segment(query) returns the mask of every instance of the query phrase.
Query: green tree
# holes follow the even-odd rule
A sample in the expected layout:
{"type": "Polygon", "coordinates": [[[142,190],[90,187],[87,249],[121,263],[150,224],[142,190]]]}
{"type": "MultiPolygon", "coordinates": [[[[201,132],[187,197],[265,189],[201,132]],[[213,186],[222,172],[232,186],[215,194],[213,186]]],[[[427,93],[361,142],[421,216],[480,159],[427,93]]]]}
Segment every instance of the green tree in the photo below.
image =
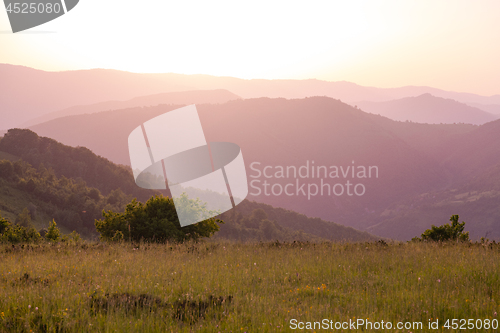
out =
{"type": "Polygon", "coordinates": [[[41,239],[40,234],[33,227],[27,228],[20,225],[12,225],[6,229],[2,235],[2,239],[3,239],[11,243],[32,242],[36,242],[41,239]]]}
{"type": "Polygon", "coordinates": [[[51,241],[55,242],[59,241],[60,237],[61,236],[60,231],[57,227],[55,220],[52,220],[49,224],[48,230],[45,236],[46,239],[51,241]]]}
{"type": "Polygon", "coordinates": [[[73,233],[69,234],[69,238],[73,241],[77,243],[81,241],[81,237],[76,231],[72,231],[72,232],[73,233]]]}
{"type": "Polygon", "coordinates": [[[114,233],[116,234],[111,238],[111,241],[116,242],[122,242],[124,240],[124,236],[122,232],[118,230],[114,233]]]}
{"type": "Polygon", "coordinates": [[[1,214],[0,216],[0,234],[1,234],[11,225],[9,221],[6,219],[1,217],[1,214]]]}
{"type": "Polygon", "coordinates": [[[122,237],[126,240],[140,241],[141,239],[147,241],[164,243],[168,241],[181,242],[192,239],[197,240],[203,237],[209,237],[219,230],[218,223],[223,223],[222,221],[214,218],[210,218],[215,212],[207,210],[205,206],[198,200],[189,199],[187,195],[183,194],[177,202],[177,208],[183,211],[184,216],[189,216],[193,219],[206,218],[202,221],[185,227],[181,227],[177,216],[176,207],[172,199],[164,196],[155,196],[151,198],[144,204],[135,199],[126,206],[125,212],[121,213],[116,213],[111,211],[103,212],[104,219],[95,221],[96,228],[103,240],[115,240],[122,237]]]}
{"type": "Polygon", "coordinates": [[[0,216],[0,242],[5,241],[10,243],[33,242],[39,241],[41,238],[40,234],[32,227],[25,227],[21,225],[17,224],[13,225],[6,219],[5,219],[0,216]]]}
{"type": "Polygon", "coordinates": [[[459,223],[459,215],[452,215],[450,219],[451,225],[450,223],[437,227],[433,225],[421,235],[421,238],[413,238],[417,241],[419,240],[430,241],[469,241],[469,232],[464,232],[465,222],[459,223]]]}

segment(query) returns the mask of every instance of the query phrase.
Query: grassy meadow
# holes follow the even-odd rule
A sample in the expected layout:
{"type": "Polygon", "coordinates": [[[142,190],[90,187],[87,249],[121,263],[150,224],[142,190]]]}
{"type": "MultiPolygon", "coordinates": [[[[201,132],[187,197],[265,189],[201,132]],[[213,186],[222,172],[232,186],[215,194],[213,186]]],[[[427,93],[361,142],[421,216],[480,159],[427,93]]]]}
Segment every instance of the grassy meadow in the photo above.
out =
{"type": "MultiPolygon", "coordinates": [[[[72,243],[21,245],[0,245],[0,332],[276,332],[299,331],[291,329],[290,320],[305,322],[327,319],[342,322],[361,318],[381,322],[423,322],[423,329],[384,330],[392,332],[451,332],[456,330],[441,327],[447,319],[497,319],[500,312],[500,248],[499,244],[411,243],[392,244],[376,243],[344,244],[340,243],[302,244],[267,243],[237,244],[208,241],[195,244],[172,245],[138,244],[72,243]],[[439,329],[429,330],[427,324],[439,318],[439,329]]],[[[471,332],[494,332],[499,330],[489,329],[467,329],[471,332]]],[[[341,331],[333,329],[302,330],[305,331],[341,331]]]]}

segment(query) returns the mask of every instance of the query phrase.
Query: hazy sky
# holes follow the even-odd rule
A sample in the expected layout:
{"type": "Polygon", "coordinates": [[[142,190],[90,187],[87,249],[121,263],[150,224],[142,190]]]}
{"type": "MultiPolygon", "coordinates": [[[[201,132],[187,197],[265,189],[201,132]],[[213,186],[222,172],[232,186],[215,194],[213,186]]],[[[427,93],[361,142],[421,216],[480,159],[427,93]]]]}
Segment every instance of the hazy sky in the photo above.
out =
{"type": "Polygon", "coordinates": [[[480,1],[461,0],[447,1],[423,0],[371,1],[249,1],[81,0],[77,7],[62,17],[46,24],[18,34],[11,34],[6,11],[0,9],[0,63],[18,64],[46,70],[109,68],[138,72],[171,72],[191,74],[206,74],[247,78],[314,78],[332,81],[346,80],[360,84],[381,87],[394,87],[408,85],[425,85],[450,90],[472,92],[485,95],[500,94],[500,0],[480,1]]]}

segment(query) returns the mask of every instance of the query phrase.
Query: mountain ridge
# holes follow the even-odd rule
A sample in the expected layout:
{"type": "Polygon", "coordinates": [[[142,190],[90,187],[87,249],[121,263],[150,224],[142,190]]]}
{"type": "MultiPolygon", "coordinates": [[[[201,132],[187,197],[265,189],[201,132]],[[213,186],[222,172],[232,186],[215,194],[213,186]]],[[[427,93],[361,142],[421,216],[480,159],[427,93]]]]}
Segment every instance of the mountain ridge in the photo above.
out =
{"type": "Polygon", "coordinates": [[[217,89],[215,90],[198,90],[175,92],[170,92],[136,97],[122,101],[109,101],[86,105],[73,106],[65,109],[52,112],[30,120],[24,123],[22,127],[28,127],[49,121],[57,118],[74,115],[95,113],[104,111],[138,107],[151,106],[161,104],[187,105],[192,104],[217,104],[224,103],[228,101],[242,98],[224,89],[217,89]]]}
{"type": "Polygon", "coordinates": [[[52,72],[38,70],[27,67],[4,64],[0,64],[0,74],[3,79],[0,83],[0,90],[4,95],[0,100],[0,116],[3,120],[0,130],[15,127],[42,115],[78,105],[92,104],[114,100],[125,100],[140,96],[178,91],[224,89],[228,90],[245,99],[263,97],[280,98],[302,98],[314,96],[326,96],[344,101],[353,105],[359,100],[384,101],[423,94],[427,92],[439,97],[454,99],[463,103],[500,104],[500,95],[484,96],[468,93],[452,92],[430,87],[409,86],[397,88],[383,88],[367,87],[344,81],[325,81],[313,79],[305,80],[277,80],[255,79],[248,80],[229,77],[221,77],[198,74],[189,75],[170,73],[136,73],[105,69],[98,69],[52,72]],[[23,96],[30,96],[29,100],[23,96]]]}
{"type": "MultiPolygon", "coordinates": [[[[452,167],[456,164],[454,156],[447,165],[444,160],[463,145],[456,145],[457,139],[482,127],[471,125],[437,125],[397,122],[384,117],[367,113],[334,99],[322,97],[289,100],[264,98],[229,101],[220,105],[205,104],[197,106],[207,141],[224,141],[237,143],[241,147],[250,182],[256,174],[250,167],[252,162],[260,162],[262,166],[289,165],[299,167],[308,161],[316,165],[337,166],[349,166],[353,160],[358,165],[377,165],[380,171],[381,177],[361,181],[367,188],[367,194],[360,198],[326,196],[310,199],[298,197],[275,197],[262,194],[253,196],[252,200],[287,209],[292,209],[308,216],[321,218],[363,230],[380,222],[377,217],[395,202],[403,202],[423,193],[443,190],[456,183],[461,174],[452,167]]],[[[121,163],[128,164],[127,138],[130,131],[145,121],[174,109],[172,105],[161,105],[153,107],[136,108],[61,118],[32,127],[35,132],[52,137],[67,144],[88,146],[95,152],[121,163]]],[[[296,179],[272,179],[273,183],[284,185],[296,179]]],[[[341,180],[325,179],[333,185],[341,180]]],[[[320,182],[316,179],[309,182],[320,182]]]]}
{"type": "MultiPolygon", "coordinates": [[[[96,236],[95,230],[91,230],[95,219],[99,219],[103,210],[121,211],[135,197],[144,202],[154,195],[169,195],[169,191],[156,191],[141,189],[135,183],[130,169],[112,163],[94,154],[84,147],[68,147],[50,138],[42,137],[27,129],[11,129],[0,141],[0,209],[8,217],[13,220],[27,206],[45,220],[37,222],[43,226],[48,219],[56,218],[57,223],[62,223],[66,231],[77,230],[96,236]]],[[[259,203],[244,200],[235,210],[224,213],[220,216],[226,222],[221,227],[221,233],[225,239],[240,240],[322,241],[374,241],[380,239],[368,233],[323,220],[310,218],[293,211],[280,209],[259,203]],[[266,214],[259,219],[252,218],[255,210],[263,210],[266,214]]]]}
{"type": "Polygon", "coordinates": [[[445,123],[443,124],[464,123],[479,125],[498,119],[492,114],[475,107],[449,99],[433,96],[429,92],[415,97],[409,97],[383,102],[370,102],[368,101],[358,102],[357,105],[367,112],[384,116],[397,121],[411,121],[421,123],[436,124],[445,123]]]}

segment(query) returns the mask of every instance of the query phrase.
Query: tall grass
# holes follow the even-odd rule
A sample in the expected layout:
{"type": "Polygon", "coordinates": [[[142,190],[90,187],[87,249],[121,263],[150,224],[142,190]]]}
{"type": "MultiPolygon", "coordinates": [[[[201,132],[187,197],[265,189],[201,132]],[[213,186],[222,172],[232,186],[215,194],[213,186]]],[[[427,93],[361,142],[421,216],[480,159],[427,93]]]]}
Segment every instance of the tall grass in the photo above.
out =
{"type": "MultiPolygon", "coordinates": [[[[197,244],[171,245],[141,245],[91,243],[19,246],[0,245],[0,332],[270,332],[291,331],[290,320],[317,321],[327,318],[335,322],[361,318],[376,321],[407,322],[424,322],[424,333],[429,320],[439,318],[441,328],[432,332],[450,332],[441,326],[446,319],[495,319],[500,310],[500,246],[476,244],[438,244],[414,243],[385,245],[380,243],[350,244],[329,243],[317,244],[289,244],[277,243],[239,244],[206,242],[197,244]]],[[[473,329],[469,332],[496,331],[473,329]]]]}

